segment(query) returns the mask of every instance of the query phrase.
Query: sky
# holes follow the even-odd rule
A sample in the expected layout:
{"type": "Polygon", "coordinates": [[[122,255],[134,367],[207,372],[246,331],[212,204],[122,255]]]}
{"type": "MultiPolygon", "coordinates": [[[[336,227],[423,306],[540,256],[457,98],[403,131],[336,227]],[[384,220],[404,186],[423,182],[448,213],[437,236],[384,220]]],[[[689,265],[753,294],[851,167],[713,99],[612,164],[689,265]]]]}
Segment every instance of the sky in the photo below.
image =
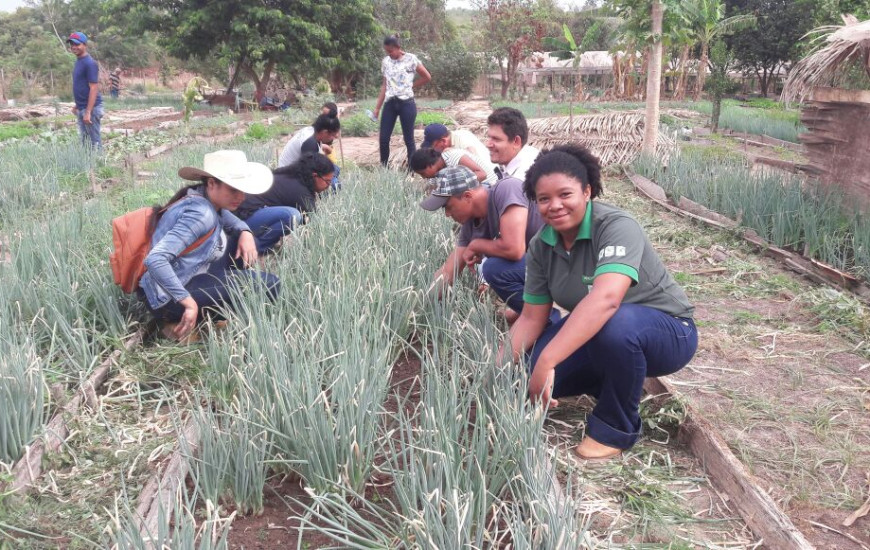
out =
{"type": "Polygon", "coordinates": [[[11,12],[15,11],[19,7],[21,7],[25,5],[23,0],[0,0],[0,11],[11,12]]]}

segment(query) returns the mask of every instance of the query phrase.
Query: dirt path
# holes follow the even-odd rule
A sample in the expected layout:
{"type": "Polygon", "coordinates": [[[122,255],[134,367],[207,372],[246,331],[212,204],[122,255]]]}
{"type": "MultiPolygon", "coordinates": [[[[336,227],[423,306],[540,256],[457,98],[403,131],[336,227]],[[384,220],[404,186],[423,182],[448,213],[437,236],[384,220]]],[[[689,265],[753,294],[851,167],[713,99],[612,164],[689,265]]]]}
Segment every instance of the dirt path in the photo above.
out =
{"type": "Polygon", "coordinates": [[[859,544],[818,524],[841,531],[866,545],[870,543],[870,518],[859,519],[851,528],[840,523],[867,499],[870,449],[870,349],[859,334],[867,329],[866,311],[851,298],[799,278],[727,234],[699,227],[651,205],[621,182],[609,181],[605,199],[632,211],[646,229],[655,246],[697,307],[696,317],[701,335],[698,353],[690,365],[669,379],[693,405],[711,420],[737,456],[759,480],[812,543],[819,548],[862,548],[859,544]]]}

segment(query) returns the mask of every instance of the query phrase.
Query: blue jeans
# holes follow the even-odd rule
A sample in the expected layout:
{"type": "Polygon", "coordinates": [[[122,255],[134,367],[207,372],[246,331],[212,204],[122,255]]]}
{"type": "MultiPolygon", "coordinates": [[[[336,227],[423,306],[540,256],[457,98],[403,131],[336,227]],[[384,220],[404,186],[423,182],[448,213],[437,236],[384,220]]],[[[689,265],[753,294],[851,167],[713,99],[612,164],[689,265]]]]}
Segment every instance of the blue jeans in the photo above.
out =
{"type": "MultiPolygon", "coordinates": [[[[232,288],[243,279],[258,281],[265,290],[268,298],[274,301],[280,289],[280,281],[275,274],[247,269],[237,269],[232,257],[237,250],[238,237],[228,237],[226,251],[223,258],[211,263],[207,273],[194,276],[184,287],[199,306],[197,322],[201,322],[206,314],[216,321],[224,318],[219,312],[220,307],[232,303],[233,293],[232,288]]],[[[157,320],[177,323],[184,312],[184,307],[174,300],[159,308],[153,310],[144,298],[144,292],[140,289],[139,296],[157,320]]]]}
{"type": "MultiPolygon", "coordinates": [[[[525,256],[521,260],[513,261],[495,257],[486,257],[481,266],[481,273],[485,281],[506,305],[517,313],[521,313],[523,306],[523,292],[526,267],[525,256]]],[[[557,322],[561,317],[559,311],[554,308],[550,315],[550,322],[557,322]]]]}
{"type": "MultiPolygon", "coordinates": [[[[697,349],[698,339],[697,329],[692,319],[674,317],[650,307],[634,304],[622,304],[614,315],[595,336],[556,367],[553,398],[585,394],[596,397],[597,403],[587,421],[586,434],[602,444],[622,449],[630,448],[640,438],[641,422],[638,409],[645,378],[662,376],[677,372],[690,361],[697,349]]],[[[535,343],[529,355],[531,373],[542,351],[564,325],[567,318],[547,327],[535,343]]]]}
{"type": "Polygon", "coordinates": [[[83,120],[84,109],[79,109],[77,115],[78,126],[81,142],[83,146],[89,146],[99,150],[101,149],[101,139],[100,135],[101,123],[101,119],[103,115],[103,106],[99,105],[94,107],[91,113],[91,124],[85,124],[83,120]]]}
{"type": "Polygon", "coordinates": [[[337,191],[341,190],[341,183],[339,178],[340,174],[340,169],[339,165],[333,164],[334,170],[334,175],[332,180],[330,184],[333,191],[337,191]]]}
{"type": "Polygon", "coordinates": [[[291,231],[302,222],[302,214],[298,209],[287,206],[266,206],[252,213],[245,221],[251,229],[255,238],[258,254],[264,254],[269,253],[282,237],[291,231]]]}
{"type": "Polygon", "coordinates": [[[387,166],[389,159],[389,152],[390,140],[397,118],[400,120],[408,160],[417,148],[414,139],[414,127],[417,111],[414,99],[402,100],[392,97],[383,104],[380,119],[379,148],[381,165],[387,166]]]}

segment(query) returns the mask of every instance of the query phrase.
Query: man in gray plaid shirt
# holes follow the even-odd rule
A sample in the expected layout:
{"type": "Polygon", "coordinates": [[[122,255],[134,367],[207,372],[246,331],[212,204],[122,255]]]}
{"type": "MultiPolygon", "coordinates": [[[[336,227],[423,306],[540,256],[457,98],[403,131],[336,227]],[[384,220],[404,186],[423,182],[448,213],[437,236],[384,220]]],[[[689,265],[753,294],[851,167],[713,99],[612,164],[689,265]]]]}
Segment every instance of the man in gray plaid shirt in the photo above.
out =
{"type": "MultiPolygon", "coordinates": [[[[435,187],[421,205],[425,210],[434,211],[444,208],[445,214],[461,225],[454,250],[435,274],[436,281],[450,286],[458,274],[465,268],[482,262],[481,271],[484,279],[514,314],[520,314],[523,304],[522,296],[525,276],[525,254],[529,242],[542,226],[543,222],[537,210],[523,193],[523,181],[508,177],[492,187],[481,186],[472,171],[461,165],[442,169],[435,177],[435,187]]],[[[509,320],[516,318],[509,312],[505,312],[509,320]]]]}

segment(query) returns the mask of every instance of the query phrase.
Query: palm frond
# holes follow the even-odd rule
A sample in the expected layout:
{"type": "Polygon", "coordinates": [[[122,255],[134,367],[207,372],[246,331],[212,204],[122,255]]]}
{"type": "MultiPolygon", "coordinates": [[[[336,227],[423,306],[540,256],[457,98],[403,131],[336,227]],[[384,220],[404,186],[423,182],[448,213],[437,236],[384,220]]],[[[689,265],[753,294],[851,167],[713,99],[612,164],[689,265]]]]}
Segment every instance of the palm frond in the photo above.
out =
{"type": "Polygon", "coordinates": [[[833,30],[826,35],[821,35],[815,40],[820,40],[824,37],[826,44],[796,64],[790,72],[782,93],[782,99],[785,103],[802,101],[816,87],[837,85],[845,75],[848,66],[856,62],[862,63],[869,76],[870,68],[867,64],[868,54],[870,50],[870,21],[836,27],[825,27],[811,32],[823,32],[828,29],[833,30]]]}

